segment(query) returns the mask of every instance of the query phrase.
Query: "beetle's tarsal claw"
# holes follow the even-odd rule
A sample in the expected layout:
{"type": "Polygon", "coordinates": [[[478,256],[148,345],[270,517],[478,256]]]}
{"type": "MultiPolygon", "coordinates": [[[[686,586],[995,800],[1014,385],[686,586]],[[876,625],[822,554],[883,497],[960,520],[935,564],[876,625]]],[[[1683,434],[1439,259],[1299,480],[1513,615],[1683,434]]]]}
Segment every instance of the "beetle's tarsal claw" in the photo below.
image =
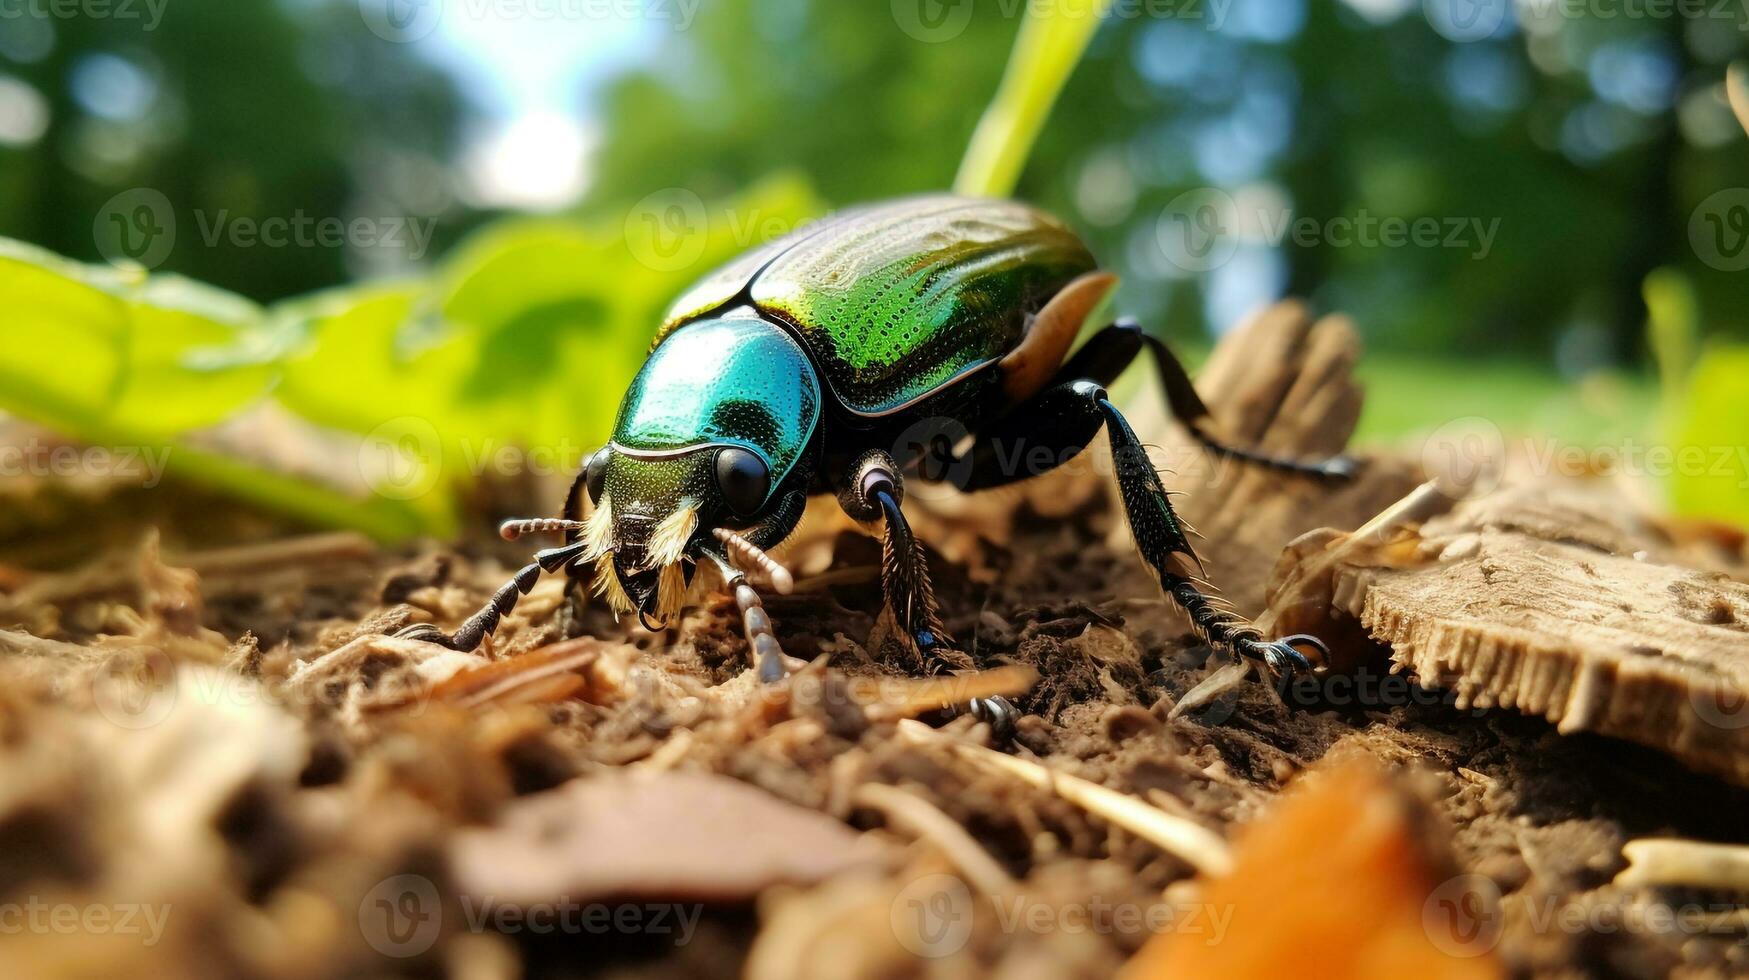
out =
{"type": "Polygon", "coordinates": [[[1329,664],[1329,649],[1321,640],[1308,634],[1296,634],[1263,645],[1265,663],[1273,672],[1284,677],[1311,674],[1329,664]]]}
{"type": "Polygon", "coordinates": [[[403,628],[393,634],[394,638],[415,640],[452,648],[451,638],[435,625],[428,623],[416,623],[403,628]]]}
{"type": "Polygon", "coordinates": [[[999,746],[1011,741],[1014,735],[1020,711],[1006,697],[994,696],[986,698],[974,698],[968,703],[967,710],[974,718],[990,725],[992,740],[999,746]]]}

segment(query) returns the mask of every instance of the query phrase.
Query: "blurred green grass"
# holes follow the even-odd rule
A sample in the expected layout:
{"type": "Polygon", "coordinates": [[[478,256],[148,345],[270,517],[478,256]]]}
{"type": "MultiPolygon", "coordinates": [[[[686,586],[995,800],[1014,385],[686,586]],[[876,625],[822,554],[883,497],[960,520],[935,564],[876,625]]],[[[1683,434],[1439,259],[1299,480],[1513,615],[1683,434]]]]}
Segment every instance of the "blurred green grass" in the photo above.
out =
{"type": "Polygon", "coordinates": [[[1449,359],[1382,354],[1363,356],[1355,371],[1368,396],[1355,438],[1356,443],[1396,445],[1455,419],[1477,417],[1489,420],[1507,434],[1537,434],[1584,447],[1632,441],[1645,442],[1656,437],[1658,390],[1650,379],[1623,372],[1597,371],[1575,381],[1516,362],[1454,361],[1449,359]]]}

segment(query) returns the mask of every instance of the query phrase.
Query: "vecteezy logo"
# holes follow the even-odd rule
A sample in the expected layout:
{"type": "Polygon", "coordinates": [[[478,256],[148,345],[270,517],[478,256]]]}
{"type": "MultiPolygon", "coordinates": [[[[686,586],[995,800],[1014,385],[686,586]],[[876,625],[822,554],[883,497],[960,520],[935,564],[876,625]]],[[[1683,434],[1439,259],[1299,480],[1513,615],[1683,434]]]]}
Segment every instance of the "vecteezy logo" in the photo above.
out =
{"type": "Polygon", "coordinates": [[[1422,447],[1422,467],[1427,477],[1438,481],[1443,492],[1453,497],[1485,493],[1497,487],[1503,476],[1506,460],[1505,438],[1499,427],[1486,418],[1471,416],[1452,420],[1442,425],[1429,435],[1422,447]]]}
{"type": "Polygon", "coordinates": [[[1156,222],[1156,240],[1168,262],[1185,272],[1206,272],[1221,266],[1231,259],[1238,246],[1238,207],[1232,196],[1216,188],[1200,188],[1180,194],[1166,205],[1156,222]]]}
{"type": "Polygon", "coordinates": [[[1728,188],[1714,193],[1701,202],[1691,215],[1688,230],[1690,244],[1698,257],[1709,266],[1720,271],[1740,271],[1749,267],[1749,188],[1728,188]]]}
{"type": "Polygon", "coordinates": [[[933,874],[918,878],[901,890],[892,903],[889,917],[895,936],[903,947],[916,956],[934,958],[949,956],[963,949],[970,937],[973,923],[973,912],[970,892],[965,883],[953,875],[933,874]]]}
{"type": "Polygon", "coordinates": [[[952,495],[968,485],[972,472],[973,464],[969,454],[961,454],[969,435],[967,428],[956,419],[945,417],[929,417],[918,421],[907,427],[894,442],[892,455],[903,466],[914,466],[918,479],[907,483],[906,492],[917,499],[938,499],[952,495]]]}
{"type": "Polygon", "coordinates": [[[1722,677],[1713,685],[1697,684],[1689,689],[1690,706],[1698,717],[1707,724],[1719,729],[1736,730],[1749,726],[1749,691],[1732,683],[1728,677],[1722,677]]]}
{"type": "Polygon", "coordinates": [[[627,214],[624,230],[629,249],[639,262],[656,271],[673,272],[688,268],[699,261],[705,250],[708,219],[704,202],[695,192],[682,188],[670,188],[646,195],[627,214]]]}
{"type": "Polygon", "coordinates": [[[1435,30],[1448,39],[1461,43],[1479,40],[1492,36],[1505,23],[1511,0],[1423,0],[1424,15],[1435,30]]]}
{"type": "Polygon", "coordinates": [[[123,651],[109,658],[90,675],[92,701],[101,717],[120,728],[138,730],[152,727],[164,721],[174,708],[179,695],[174,663],[166,656],[156,651],[140,655],[123,651]]]}
{"type": "Polygon", "coordinates": [[[168,256],[175,242],[176,232],[175,213],[168,198],[160,191],[149,188],[136,188],[114,195],[99,211],[93,226],[94,237],[99,253],[112,263],[123,264],[133,263],[151,269],[162,263],[168,256]]]}
{"type": "Polygon", "coordinates": [[[404,416],[386,421],[367,434],[357,450],[359,472],[366,486],[377,495],[396,500],[410,500],[423,496],[436,487],[442,475],[443,451],[441,439],[435,427],[429,420],[414,416],[404,416]]]}
{"type": "Polygon", "coordinates": [[[1423,912],[1424,931],[1434,946],[1447,955],[1457,957],[1472,957],[1482,955],[1492,950],[1499,941],[1503,925],[1500,888],[1490,879],[1480,874],[1463,874],[1447,880],[1432,891],[1424,903],[1423,912]]]}
{"type": "Polygon", "coordinates": [[[973,11],[973,0],[890,0],[894,20],[907,35],[926,43],[941,43],[957,38],[968,27],[973,11]]]}
{"type": "Polygon", "coordinates": [[[361,16],[372,33],[385,40],[395,43],[408,43],[420,40],[432,33],[441,21],[443,0],[358,0],[361,16]]]}
{"type": "Polygon", "coordinates": [[[359,906],[358,919],[362,935],[372,948],[383,955],[400,958],[416,956],[431,948],[442,929],[442,906],[435,884],[421,875],[403,874],[384,879],[366,893],[359,906]]]}

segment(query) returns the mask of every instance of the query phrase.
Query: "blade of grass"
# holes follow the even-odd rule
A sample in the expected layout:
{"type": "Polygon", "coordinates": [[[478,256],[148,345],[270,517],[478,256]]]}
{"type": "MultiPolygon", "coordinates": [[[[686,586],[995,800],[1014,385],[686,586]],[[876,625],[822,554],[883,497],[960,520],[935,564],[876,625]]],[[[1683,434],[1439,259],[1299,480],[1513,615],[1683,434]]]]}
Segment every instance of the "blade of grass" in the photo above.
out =
{"type": "Polygon", "coordinates": [[[998,91],[976,128],[954,184],[956,193],[983,196],[1011,195],[1030,151],[1053,105],[1109,7],[1111,0],[1041,0],[1027,5],[1027,11],[998,91]]]}

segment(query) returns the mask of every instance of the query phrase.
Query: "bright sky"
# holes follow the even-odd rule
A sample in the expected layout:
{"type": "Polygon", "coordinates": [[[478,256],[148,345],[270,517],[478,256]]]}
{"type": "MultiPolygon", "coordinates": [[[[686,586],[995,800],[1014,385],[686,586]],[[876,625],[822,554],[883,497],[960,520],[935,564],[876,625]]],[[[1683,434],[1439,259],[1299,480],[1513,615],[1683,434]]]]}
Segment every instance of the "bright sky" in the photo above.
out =
{"type": "Polygon", "coordinates": [[[443,15],[435,30],[418,42],[423,54],[454,73],[484,120],[480,131],[471,135],[465,167],[479,204],[541,210],[559,208],[574,201],[589,184],[588,155],[598,139],[595,104],[603,82],[652,55],[672,26],[654,18],[616,16],[641,5],[590,0],[443,0],[443,15]]]}

